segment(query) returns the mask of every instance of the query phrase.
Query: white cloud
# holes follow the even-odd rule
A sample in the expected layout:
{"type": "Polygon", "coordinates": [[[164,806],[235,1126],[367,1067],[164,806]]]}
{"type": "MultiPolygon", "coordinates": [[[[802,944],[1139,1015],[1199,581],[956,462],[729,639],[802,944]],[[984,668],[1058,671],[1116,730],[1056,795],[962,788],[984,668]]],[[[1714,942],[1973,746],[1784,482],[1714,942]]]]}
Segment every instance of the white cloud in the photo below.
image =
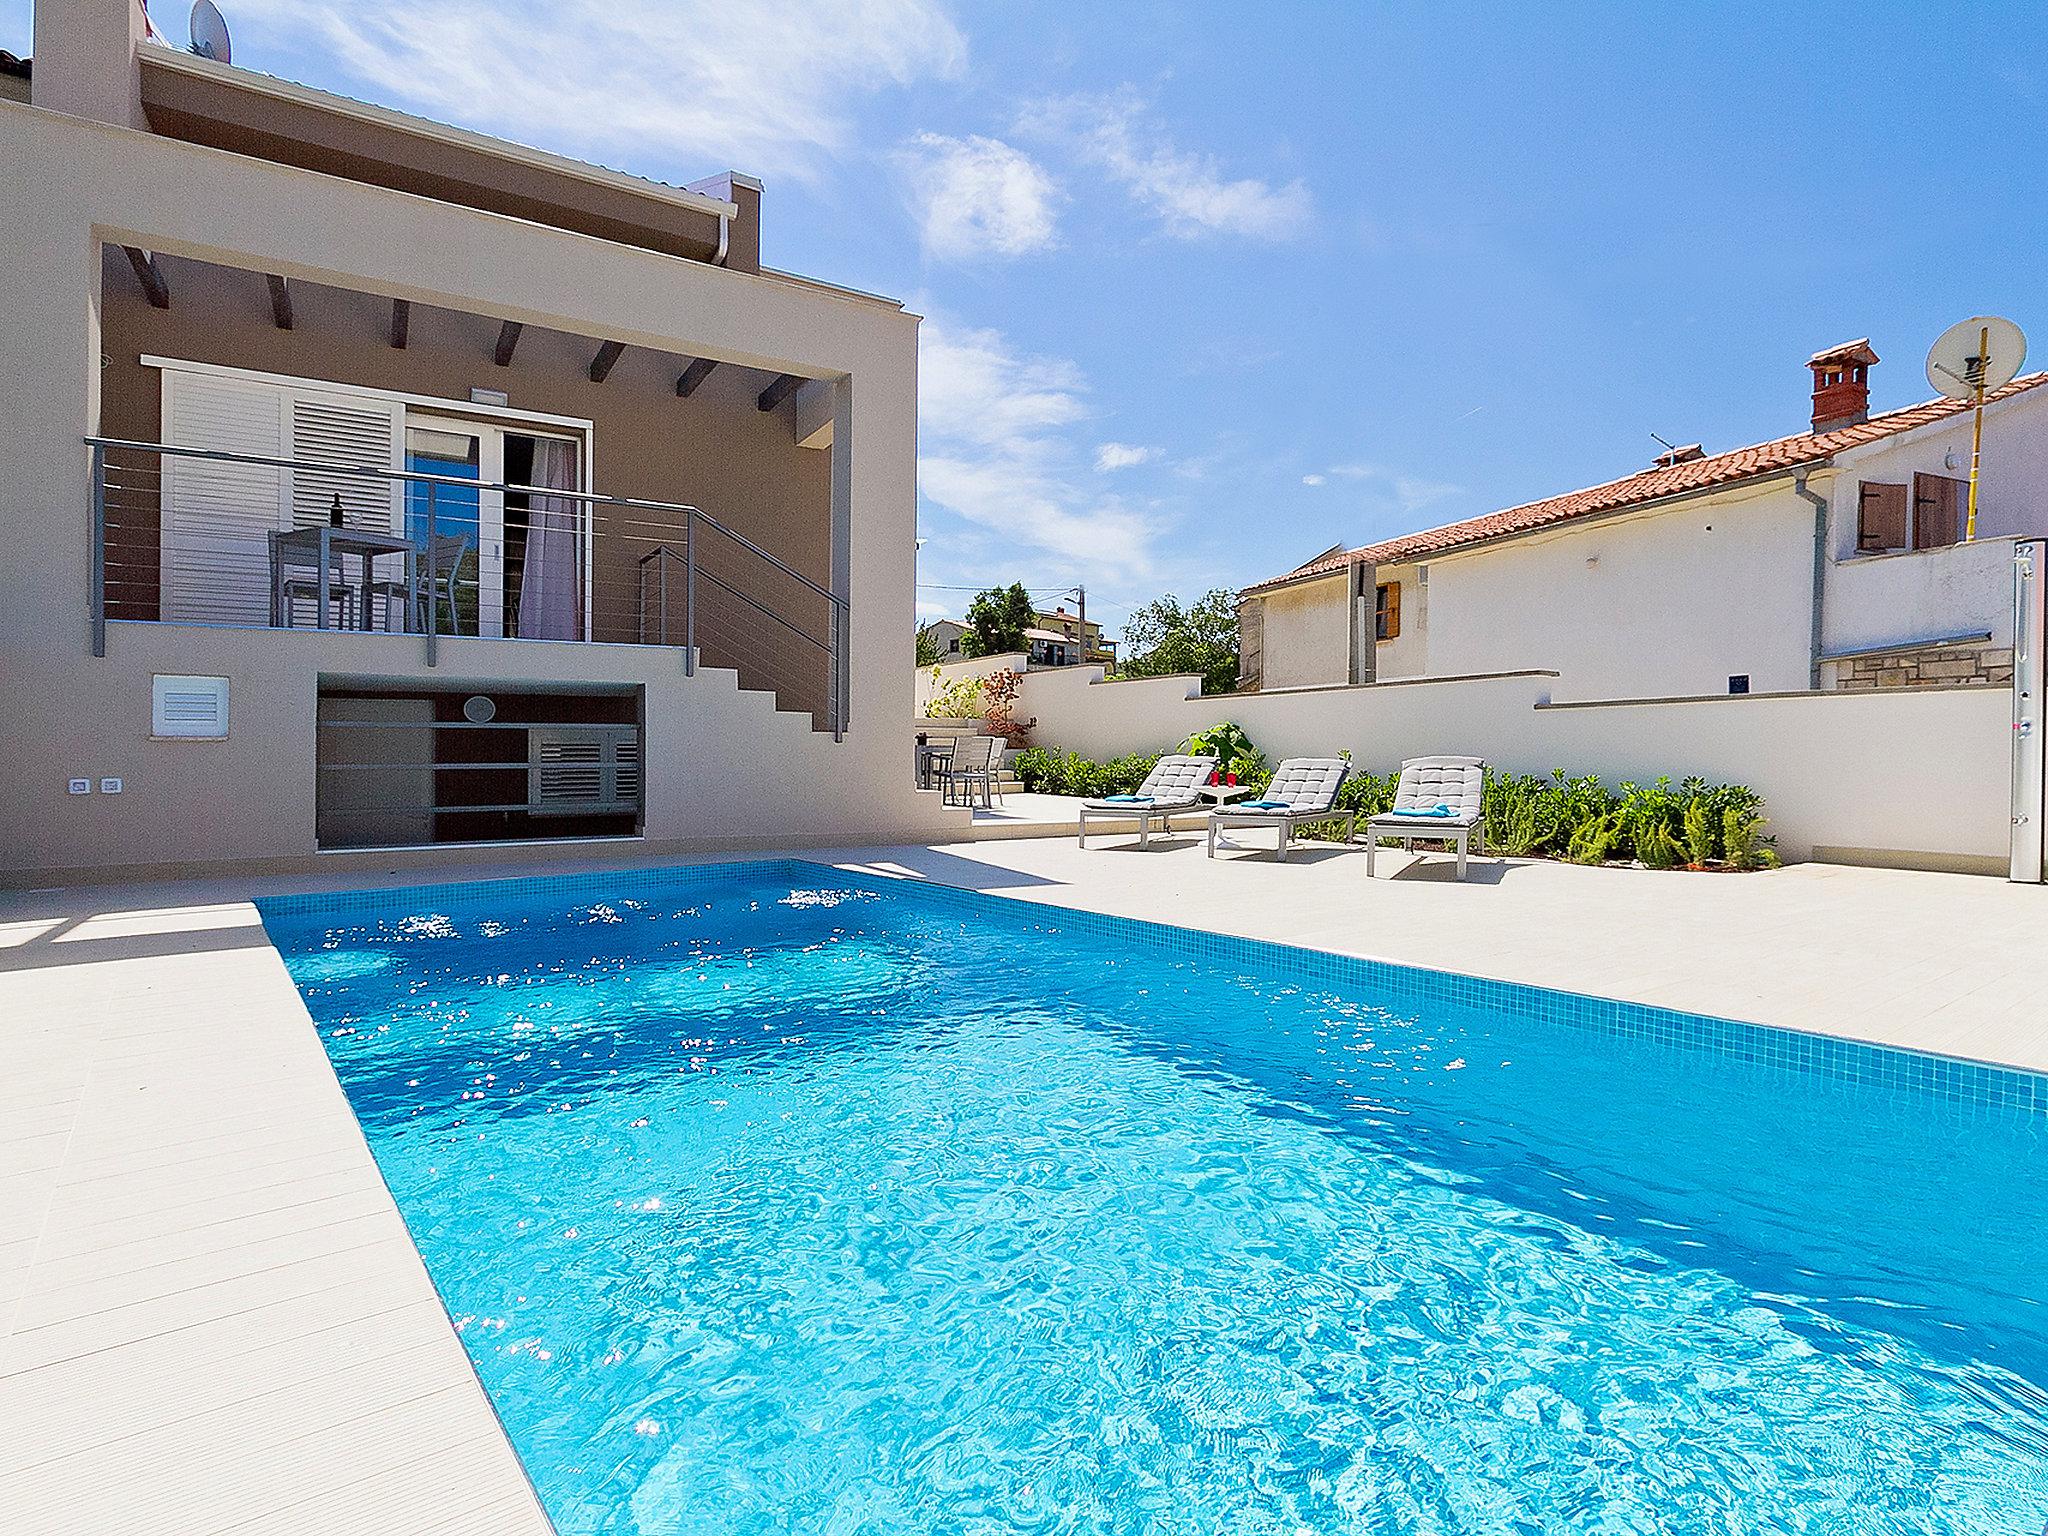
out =
{"type": "Polygon", "coordinates": [[[850,141],[849,105],[869,93],[959,71],[965,40],[935,0],[641,0],[235,0],[234,22],[257,38],[304,59],[326,54],[385,103],[578,156],[629,157],[664,180],[684,181],[723,168],[810,175],[850,141]]]}
{"type": "Polygon", "coordinates": [[[1329,466],[1330,475],[1364,484],[1377,500],[1404,513],[1417,512],[1433,504],[1457,495],[1462,488],[1457,485],[1398,472],[1370,462],[1355,461],[1329,466]]]}
{"type": "Polygon", "coordinates": [[[933,318],[922,326],[920,356],[920,491],[931,503],[991,533],[1032,563],[1020,578],[1134,579],[1149,576],[1154,568],[1152,547],[1161,529],[1155,513],[1115,495],[1084,488],[1079,479],[1080,455],[1065,429],[1086,420],[1085,379],[1070,361],[1021,355],[995,330],[956,328],[933,318]]]}
{"type": "Polygon", "coordinates": [[[1316,487],[1326,483],[1326,477],[1318,473],[1311,473],[1302,476],[1302,482],[1305,486],[1316,487]]]}
{"type": "Polygon", "coordinates": [[[1054,181],[1030,156],[998,140],[975,136],[962,139],[926,132],[912,139],[903,154],[925,250],[940,257],[957,258],[982,254],[1021,255],[1055,245],[1057,206],[1062,197],[1054,181]]]}
{"type": "Polygon", "coordinates": [[[1096,449],[1095,466],[1098,471],[1106,473],[1142,465],[1157,458],[1157,450],[1151,447],[1132,445],[1115,442],[1105,442],[1096,449]]]}
{"type": "Polygon", "coordinates": [[[1022,128],[1068,142],[1082,158],[1101,167],[1160,218],[1168,233],[1183,239],[1218,234],[1256,235],[1284,240],[1297,232],[1310,216],[1312,204],[1306,185],[1298,179],[1281,185],[1254,177],[1227,178],[1214,157],[1180,150],[1146,116],[1144,104],[1129,91],[1106,98],[1075,97],[1044,103],[1024,115],[1022,128]]]}

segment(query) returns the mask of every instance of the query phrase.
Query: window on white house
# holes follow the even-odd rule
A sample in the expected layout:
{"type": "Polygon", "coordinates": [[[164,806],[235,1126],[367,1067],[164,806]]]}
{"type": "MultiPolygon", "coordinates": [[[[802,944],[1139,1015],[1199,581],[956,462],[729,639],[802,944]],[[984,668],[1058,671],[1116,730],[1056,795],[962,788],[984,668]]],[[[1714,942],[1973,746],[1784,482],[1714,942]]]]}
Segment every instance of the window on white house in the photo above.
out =
{"type": "Polygon", "coordinates": [[[1375,637],[1379,642],[1397,638],[1400,633],[1401,605],[1401,584],[1397,582],[1379,583],[1375,591],[1375,637]]]}

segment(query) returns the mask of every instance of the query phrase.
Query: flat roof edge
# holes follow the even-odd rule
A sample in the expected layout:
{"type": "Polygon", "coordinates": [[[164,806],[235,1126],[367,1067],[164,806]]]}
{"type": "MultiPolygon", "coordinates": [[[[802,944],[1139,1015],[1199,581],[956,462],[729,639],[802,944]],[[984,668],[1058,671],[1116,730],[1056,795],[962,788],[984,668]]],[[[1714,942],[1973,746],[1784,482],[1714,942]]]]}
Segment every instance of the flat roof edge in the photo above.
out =
{"type": "Polygon", "coordinates": [[[740,214],[736,203],[540,149],[239,67],[154,45],[137,50],[143,67],[194,78],[389,129],[416,138],[486,154],[518,165],[569,177],[693,211],[730,219],[740,214]]]}

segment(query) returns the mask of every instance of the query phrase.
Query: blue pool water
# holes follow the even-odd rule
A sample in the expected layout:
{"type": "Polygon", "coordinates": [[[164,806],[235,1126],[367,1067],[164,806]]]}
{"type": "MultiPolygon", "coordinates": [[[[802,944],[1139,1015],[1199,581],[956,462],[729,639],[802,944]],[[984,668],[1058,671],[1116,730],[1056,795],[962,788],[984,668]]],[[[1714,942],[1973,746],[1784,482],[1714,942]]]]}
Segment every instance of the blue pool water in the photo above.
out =
{"type": "Polygon", "coordinates": [[[1611,1007],[785,864],[268,902],[264,912],[470,1355],[561,1532],[1126,1533],[2041,1532],[2048,1510],[2048,1084],[1890,1053],[1835,1050],[1809,1069],[1794,1037],[1700,1021],[1626,1033],[1611,1007]]]}

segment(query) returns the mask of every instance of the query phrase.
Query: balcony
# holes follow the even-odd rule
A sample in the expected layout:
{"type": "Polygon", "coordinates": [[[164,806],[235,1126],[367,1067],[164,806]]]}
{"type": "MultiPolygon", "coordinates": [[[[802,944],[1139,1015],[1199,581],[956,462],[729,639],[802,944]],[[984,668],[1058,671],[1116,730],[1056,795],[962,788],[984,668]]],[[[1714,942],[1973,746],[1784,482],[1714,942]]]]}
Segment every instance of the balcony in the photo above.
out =
{"type": "MultiPolygon", "coordinates": [[[[415,637],[403,654],[428,669],[438,666],[442,639],[466,637],[520,644],[624,644],[673,648],[687,674],[702,665],[734,669],[744,687],[773,691],[781,708],[810,712],[819,727],[843,735],[847,695],[847,603],[760,545],[692,504],[583,491],[572,443],[451,422],[405,427],[406,469],[349,461],[347,433],[335,430],[335,452],[295,458],[99,437],[89,438],[92,491],[91,647],[103,657],[109,621],[415,637]],[[500,466],[507,478],[485,478],[485,466],[500,466]]],[[[301,422],[295,442],[318,445],[320,422],[301,422]]]]}

